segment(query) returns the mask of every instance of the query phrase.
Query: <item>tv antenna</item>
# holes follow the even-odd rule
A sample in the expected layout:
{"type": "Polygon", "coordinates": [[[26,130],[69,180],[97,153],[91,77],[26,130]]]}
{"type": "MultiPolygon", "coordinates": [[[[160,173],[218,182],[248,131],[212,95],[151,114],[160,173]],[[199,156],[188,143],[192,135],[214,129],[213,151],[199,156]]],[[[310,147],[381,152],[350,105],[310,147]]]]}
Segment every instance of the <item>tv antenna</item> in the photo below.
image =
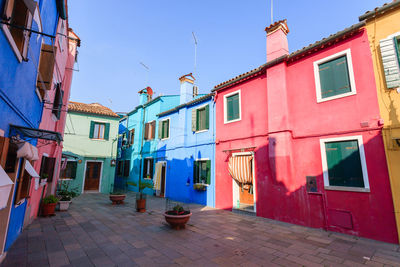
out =
{"type": "Polygon", "coordinates": [[[197,39],[194,32],[192,30],[192,34],[194,41],[195,46],[194,55],[194,68],[193,75],[196,79],[196,73],[197,57],[197,39]]]}
{"type": "Polygon", "coordinates": [[[145,85],[147,86],[148,85],[149,75],[150,68],[142,62],[139,62],[140,64],[141,65],[145,68],[147,72],[146,73],[146,81],[145,85]]]}
{"type": "Polygon", "coordinates": [[[273,0],[271,0],[271,24],[275,23],[274,22],[273,17],[273,0]]]}

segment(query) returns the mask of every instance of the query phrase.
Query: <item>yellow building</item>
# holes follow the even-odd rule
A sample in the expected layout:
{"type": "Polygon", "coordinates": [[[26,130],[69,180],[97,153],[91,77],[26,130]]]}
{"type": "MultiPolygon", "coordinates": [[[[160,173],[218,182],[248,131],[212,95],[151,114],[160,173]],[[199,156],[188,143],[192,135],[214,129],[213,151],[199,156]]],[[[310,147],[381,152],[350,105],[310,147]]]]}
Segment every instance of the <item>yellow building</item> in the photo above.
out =
{"type": "Polygon", "coordinates": [[[382,134],[384,142],[393,198],[395,215],[397,224],[397,228],[400,241],[400,48],[400,0],[396,0],[372,11],[370,11],[359,17],[360,22],[366,20],[366,26],[372,54],[375,76],[377,92],[381,116],[383,120],[383,129],[382,134]]]}

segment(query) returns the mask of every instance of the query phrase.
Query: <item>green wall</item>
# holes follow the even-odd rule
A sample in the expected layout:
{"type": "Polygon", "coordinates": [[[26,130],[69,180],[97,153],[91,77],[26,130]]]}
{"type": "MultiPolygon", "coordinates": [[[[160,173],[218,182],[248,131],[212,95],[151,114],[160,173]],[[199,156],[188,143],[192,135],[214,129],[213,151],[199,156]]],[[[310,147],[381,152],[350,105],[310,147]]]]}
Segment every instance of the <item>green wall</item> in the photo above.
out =
{"type": "Polygon", "coordinates": [[[93,160],[102,162],[102,172],[100,184],[100,192],[105,193],[112,191],[113,187],[115,172],[115,166],[111,166],[111,160],[116,159],[118,128],[119,118],[92,115],[84,113],[68,112],[66,122],[63,146],[63,154],[67,154],[75,157],[78,162],[77,167],[76,178],[71,181],[70,188],[77,188],[78,192],[81,193],[83,189],[84,178],[86,162],[93,160]],[[89,138],[90,128],[91,121],[110,123],[109,140],[97,140],[89,138]]]}

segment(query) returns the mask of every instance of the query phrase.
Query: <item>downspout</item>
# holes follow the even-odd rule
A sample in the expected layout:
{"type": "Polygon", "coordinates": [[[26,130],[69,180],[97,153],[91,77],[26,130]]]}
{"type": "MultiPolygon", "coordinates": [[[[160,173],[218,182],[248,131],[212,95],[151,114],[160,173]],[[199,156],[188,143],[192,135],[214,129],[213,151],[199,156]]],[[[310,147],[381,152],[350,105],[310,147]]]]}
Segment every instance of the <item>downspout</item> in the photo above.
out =
{"type": "MultiPolygon", "coordinates": [[[[140,194],[141,192],[140,185],[141,180],[142,166],[142,156],[143,146],[145,130],[144,124],[145,118],[145,105],[142,105],[143,110],[142,123],[141,121],[142,130],[141,143],[139,157],[140,161],[139,170],[139,178],[138,182],[139,192],[140,194]]],[[[140,198],[142,198],[141,195],[141,193],[140,195],[140,198]]]]}

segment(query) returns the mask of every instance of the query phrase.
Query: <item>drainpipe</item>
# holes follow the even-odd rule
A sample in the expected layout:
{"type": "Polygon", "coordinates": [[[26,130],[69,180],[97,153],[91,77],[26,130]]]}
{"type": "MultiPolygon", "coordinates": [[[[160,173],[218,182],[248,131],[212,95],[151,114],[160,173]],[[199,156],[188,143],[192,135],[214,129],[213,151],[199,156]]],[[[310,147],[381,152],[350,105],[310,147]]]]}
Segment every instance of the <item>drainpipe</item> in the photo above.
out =
{"type": "Polygon", "coordinates": [[[139,182],[138,180],[139,193],[141,193],[140,185],[142,169],[142,156],[143,146],[145,130],[145,123],[144,125],[145,117],[145,105],[142,106],[143,110],[143,113],[141,125],[142,126],[142,130],[141,143],[139,157],[140,161],[139,170],[139,182]]]}

